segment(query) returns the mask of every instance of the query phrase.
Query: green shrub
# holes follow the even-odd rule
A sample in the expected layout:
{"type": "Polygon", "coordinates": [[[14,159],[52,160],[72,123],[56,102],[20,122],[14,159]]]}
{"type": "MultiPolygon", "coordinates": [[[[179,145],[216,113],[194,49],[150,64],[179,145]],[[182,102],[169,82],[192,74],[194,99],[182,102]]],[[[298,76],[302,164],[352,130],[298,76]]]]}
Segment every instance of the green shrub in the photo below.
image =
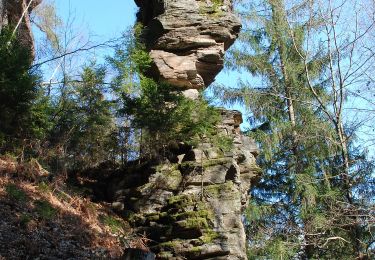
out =
{"type": "Polygon", "coordinates": [[[14,184],[8,184],[7,186],[6,184],[5,190],[8,196],[13,199],[19,201],[23,202],[27,200],[27,195],[24,191],[20,189],[14,184]]]}
{"type": "Polygon", "coordinates": [[[114,218],[116,217],[105,215],[101,215],[100,219],[102,223],[110,228],[112,233],[120,233],[124,228],[125,227],[123,222],[121,220],[114,218]]]}
{"type": "Polygon", "coordinates": [[[23,213],[20,217],[19,219],[20,225],[24,227],[27,226],[27,225],[32,219],[31,215],[26,213],[23,213]]]}
{"type": "Polygon", "coordinates": [[[45,123],[49,122],[46,116],[46,107],[42,106],[44,101],[39,100],[41,89],[37,86],[40,78],[36,71],[30,71],[30,67],[32,60],[31,54],[29,49],[23,47],[18,41],[11,37],[13,28],[3,27],[0,33],[0,123],[0,149],[6,151],[11,150],[15,146],[20,145],[21,140],[29,139],[33,137],[41,137],[44,132],[45,123]]]}
{"type": "Polygon", "coordinates": [[[45,193],[47,193],[51,191],[51,190],[48,184],[44,182],[40,182],[42,183],[39,183],[37,188],[40,192],[45,193]]]}
{"type": "Polygon", "coordinates": [[[219,135],[214,137],[213,136],[212,140],[215,146],[216,146],[221,149],[221,150],[226,152],[230,151],[233,147],[233,138],[228,136],[223,135],[219,135]]]}
{"type": "Polygon", "coordinates": [[[158,83],[149,78],[143,77],[140,83],[140,95],[136,97],[133,95],[123,95],[125,107],[121,112],[125,115],[130,115],[133,119],[132,123],[134,128],[138,129],[142,129],[142,151],[148,153],[157,153],[171,141],[179,141],[195,145],[197,144],[202,136],[211,137],[215,132],[215,126],[220,119],[220,113],[213,107],[209,106],[207,102],[201,98],[197,100],[193,100],[186,98],[173,88],[173,86],[163,83],[158,83]]]}
{"type": "Polygon", "coordinates": [[[52,207],[50,203],[44,200],[38,200],[34,202],[35,206],[35,209],[37,213],[42,219],[49,220],[53,218],[57,215],[57,211],[56,209],[52,207]]]}

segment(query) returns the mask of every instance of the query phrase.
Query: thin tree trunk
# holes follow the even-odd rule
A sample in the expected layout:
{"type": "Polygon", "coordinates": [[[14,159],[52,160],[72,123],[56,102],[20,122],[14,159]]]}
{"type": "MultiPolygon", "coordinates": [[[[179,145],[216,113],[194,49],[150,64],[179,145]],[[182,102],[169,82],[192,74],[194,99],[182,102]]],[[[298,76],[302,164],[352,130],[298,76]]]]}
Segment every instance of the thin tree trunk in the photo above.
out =
{"type": "MultiPolygon", "coordinates": [[[[293,154],[294,160],[294,174],[298,174],[302,172],[302,163],[299,152],[298,145],[298,136],[296,128],[297,125],[295,109],[293,101],[292,86],[289,78],[287,69],[286,65],[287,49],[287,44],[284,39],[282,35],[279,34],[278,26],[282,26],[283,23],[288,24],[286,15],[284,9],[283,0],[276,0],[272,5],[272,10],[276,33],[276,37],[278,40],[278,50],[280,58],[280,66],[281,72],[283,77],[284,89],[286,100],[287,110],[290,123],[292,128],[291,137],[291,150],[293,154]]],[[[312,258],[312,248],[306,236],[309,232],[310,225],[309,224],[309,219],[303,219],[304,224],[302,230],[305,241],[305,245],[303,248],[305,256],[309,259],[312,258]]],[[[303,201],[304,197],[300,199],[303,201]]]]}

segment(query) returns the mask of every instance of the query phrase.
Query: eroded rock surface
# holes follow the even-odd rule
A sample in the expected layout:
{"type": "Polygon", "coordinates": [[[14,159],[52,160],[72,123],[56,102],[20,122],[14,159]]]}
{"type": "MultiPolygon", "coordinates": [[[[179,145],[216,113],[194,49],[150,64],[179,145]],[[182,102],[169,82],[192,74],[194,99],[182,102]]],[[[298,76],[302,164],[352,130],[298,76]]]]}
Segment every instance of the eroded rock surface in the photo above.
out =
{"type": "Polygon", "coordinates": [[[169,151],[167,161],[154,165],[147,163],[124,168],[126,172],[112,180],[108,192],[113,202],[113,206],[121,211],[133,224],[139,233],[145,234],[151,241],[151,250],[157,254],[157,259],[233,259],[242,260],[246,259],[246,239],[244,227],[242,221],[242,214],[248,202],[248,193],[251,183],[260,174],[260,170],[255,161],[258,152],[254,142],[241,134],[239,126],[242,121],[241,114],[237,111],[230,111],[222,110],[222,123],[217,126],[217,133],[219,138],[233,140],[233,144],[225,149],[216,145],[210,140],[203,140],[201,144],[194,148],[181,143],[169,151]]]}
{"type": "MultiPolygon", "coordinates": [[[[143,233],[151,240],[150,249],[157,254],[157,259],[181,260],[186,259],[225,259],[242,260],[246,259],[246,239],[242,216],[248,202],[250,186],[260,173],[260,169],[256,164],[257,148],[253,141],[241,133],[242,114],[237,111],[222,110],[222,121],[216,128],[217,137],[212,139],[204,138],[195,148],[181,143],[167,149],[163,154],[164,162],[153,164],[147,163],[126,167],[125,173],[112,181],[108,191],[114,207],[125,215],[133,224],[139,233],[143,233]],[[233,145],[228,148],[221,146],[228,141],[233,145]]],[[[144,24],[143,38],[154,64],[150,74],[158,81],[164,81],[180,89],[185,96],[193,99],[197,98],[198,90],[208,86],[223,67],[224,52],[231,46],[237,37],[241,27],[240,22],[234,14],[231,0],[134,0],[140,8],[137,20],[144,24]]]]}
{"type": "Polygon", "coordinates": [[[223,63],[224,51],[229,48],[237,37],[241,27],[239,20],[233,13],[232,8],[232,4],[230,0],[137,0],[135,1],[140,8],[137,19],[145,25],[144,36],[147,46],[150,50],[150,54],[154,62],[152,74],[157,79],[168,82],[174,86],[184,89],[201,89],[213,82],[216,76],[223,67],[223,63]]]}

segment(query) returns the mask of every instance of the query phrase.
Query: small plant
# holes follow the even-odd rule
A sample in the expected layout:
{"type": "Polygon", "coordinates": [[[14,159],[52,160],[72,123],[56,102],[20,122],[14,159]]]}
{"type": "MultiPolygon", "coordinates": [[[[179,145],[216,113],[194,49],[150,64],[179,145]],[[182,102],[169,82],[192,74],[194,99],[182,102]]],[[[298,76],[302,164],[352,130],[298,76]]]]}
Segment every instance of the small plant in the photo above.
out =
{"type": "Polygon", "coordinates": [[[102,223],[110,228],[112,233],[120,233],[124,228],[124,224],[121,220],[117,219],[114,217],[106,215],[102,215],[100,218],[100,219],[102,223]]]}
{"type": "Polygon", "coordinates": [[[24,191],[20,189],[14,184],[8,184],[5,188],[5,190],[8,196],[13,199],[19,201],[23,202],[27,200],[27,195],[24,191]]]}
{"type": "Polygon", "coordinates": [[[71,201],[71,197],[69,195],[62,191],[58,190],[56,190],[55,193],[56,197],[61,201],[67,202],[71,201]]]}
{"type": "Polygon", "coordinates": [[[43,182],[42,182],[38,184],[38,190],[43,193],[47,193],[51,191],[49,185],[47,183],[43,182]]]}
{"type": "Polygon", "coordinates": [[[89,201],[85,201],[81,207],[82,212],[85,213],[86,217],[89,219],[91,219],[96,218],[97,214],[97,210],[94,203],[93,203],[89,201]]]}
{"type": "Polygon", "coordinates": [[[37,213],[42,219],[49,220],[56,216],[57,212],[57,210],[56,209],[52,207],[50,203],[44,200],[38,200],[36,201],[35,202],[35,209],[37,213]]]}
{"type": "Polygon", "coordinates": [[[218,10],[219,7],[223,5],[223,0],[212,0],[213,5],[213,9],[216,10],[218,10]]]}
{"type": "Polygon", "coordinates": [[[233,147],[233,138],[229,137],[230,136],[219,135],[212,138],[214,140],[212,140],[215,145],[223,151],[226,152],[230,151],[233,147]]]}
{"type": "Polygon", "coordinates": [[[200,6],[200,13],[205,14],[205,13],[211,15],[217,16],[221,14],[222,12],[220,9],[220,7],[224,4],[223,1],[224,0],[212,0],[212,3],[208,5],[206,4],[208,3],[202,3],[200,6]]]}
{"type": "Polygon", "coordinates": [[[32,216],[31,218],[30,214],[25,213],[21,215],[19,219],[20,225],[24,227],[28,225],[27,224],[32,220],[32,216]]]}

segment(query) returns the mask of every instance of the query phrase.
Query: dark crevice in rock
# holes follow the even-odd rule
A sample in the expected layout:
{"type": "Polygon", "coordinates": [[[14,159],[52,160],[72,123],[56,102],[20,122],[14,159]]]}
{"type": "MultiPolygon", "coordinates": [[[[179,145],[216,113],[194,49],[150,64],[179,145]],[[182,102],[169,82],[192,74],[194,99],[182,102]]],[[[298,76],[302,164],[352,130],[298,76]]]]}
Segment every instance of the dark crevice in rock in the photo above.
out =
{"type": "Polygon", "coordinates": [[[138,13],[137,14],[137,21],[140,22],[145,25],[148,25],[151,20],[156,17],[164,13],[165,11],[165,0],[135,0],[136,5],[140,8],[138,13]]]}

